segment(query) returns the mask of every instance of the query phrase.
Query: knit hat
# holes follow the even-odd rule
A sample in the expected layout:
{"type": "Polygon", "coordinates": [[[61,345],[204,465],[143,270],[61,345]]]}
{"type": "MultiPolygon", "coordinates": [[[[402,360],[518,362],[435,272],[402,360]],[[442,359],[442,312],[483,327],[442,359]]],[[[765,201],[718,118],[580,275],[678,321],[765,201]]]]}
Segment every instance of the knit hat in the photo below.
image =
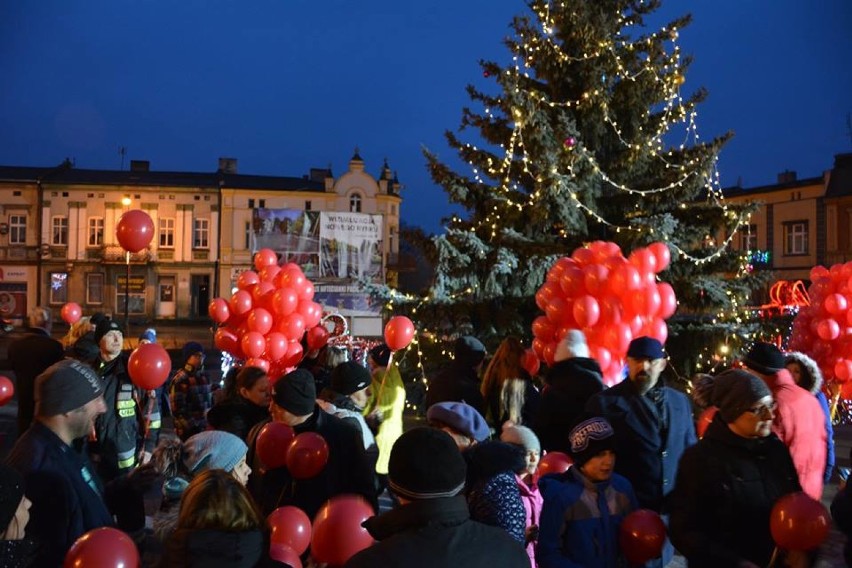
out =
{"type": "Polygon", "coordinates": [[[585,336],[582,331],[571,328],[559,343],[554,353],[554,362],[560,362],[573,357],[589,357],[589,350],[585,336]]]}
{"type": "Polygon", "coordinates": [[[470,437],[479,442],[487,440],[491,434],[490,430],[484,418],[475,408],[463,402],[448,401],[434,404],[427,410],[427,419],[445,424],[460,433],[470,437]]]}
{"type": "Polygon", "coordinates": [[[785,360],[783,355],[779,349],[773,344],[762,342],[756,342],[748,353],[741,362],[747,367],[762,374],[772,375],[785,368],[785,360]]]}
{"type": "Polygon", "coordinates": [[[385,344],[381,344],[371,349],[369,353],[374,362],[380,366],[387,366],[391,356],[391,351],[389,347],[385,344]]]}
{"type": "Polygon", "coordinates": [[[183,462],[187,469],[193,476],[210,469],[220,469],[230,473],[234,468],[247,453],[249,447],[237,436],[228,432],[215,430],[207,430],[192,436],[185,441],[183,447],[183,462]]]}
{"type": "Polygon", "coordinates": [[[7,465],[0,463],[0,532],[5,532],[11,522],[24,495],[24,486],[23,479],[17,471],[7,465]]]}
{"type": "Polygon", "coordinates": [[[97,325],[94,334],[94,339],[97,344],[100,344],[101,339],[110,331],[117,331],[123,334],[122,328],[116,321],[109,319],[103,319],[97,325]]]}
{"type": "Polygon", "coordinates": [[[534,450],[540,452],[541,448],[540,442],[535,433],[525,426],[504,426],[500,436],[500,440],[507,443],[523,447],[527,451],[534,450]]]}
{"type": "Polygon", "coordinates": [[[454,356],[455,360],[464,365],[470,367],[474,367],[478,365],[484,360],[486,353],[485,346],[476,338],[472,336],[461,336],[455,340],[454,347],[454,356]]]}
{"type": "Polygon", "coordinates": [[[627,353],[627,357],[638,359],[660,359],[666,356],[661,342],[654,338],[645,336],[641,336],[632,340],[629,345],[627,353]]]}
{"type": "Polygon", "coordinates": [[[707,387],[711,389],[708,398],[712,405],[718,407],[718,413],[726,423],[731,423],[750,408],[758,401],[771,395],[771,391],[762,379],[743,369],[732,369],[723,372],[713,378],[707,387]]]}
{"type": "Polygon", "coordinates": [[[101,322],[108,320],[107,316],[101,312],[95,312],[89,319],[90,325],[96,328],[101,322]]]}
{"type": "Polygon", "coordinates": [[[447,433],[433,428],[417,427],[402,434],[393,445],[388,462],[388,486],[398,496],[413,500],[430,499],[455,496],[464,488],[466,477],[466,464],[454,441],[447,433]]]}
{"type": "Polygon", "coordinates": [[[348,396],[369,386],[371,381],[371,377],[369,372],[366,368],[354,361],[348,361],[339,364],[330,372],[330,381],[331,389],[337,393],[348,396]]]}
{"type": "Polygon", "coordinates": [[[275,382],[273,389],[272,398],[275,404],[296,416],[306,416],[313,412],[317,397],[314,377],[310,372],[304,369],[296,369],[275,382]]]}
{"type": "Polygon", "coordinates": [[[185,343],[182,349],[182,354],[185,362],[190,356],[204,352],[204,347],[200,343],[193,341],[185,343]]]}
{"type": "Polygon", "coordinates": [[[156,330],[152,328],[148,328],[139,336],[139,340],[146,340],[152,343],[156,343],[157,335],[156,330]]]}
{"type": "Polygon", "coordinates": [[[569,437],[571,448],[571,453],[577,466],[580,467],[594,457],[606,450],[615,450],[614,432],[608,421],[599,417],[594,417],[581,422],[571,430],[569,437]]]}
{"type": "Polygon", "coordinates": [[[36,378],[35,389],[36,416],[50,417],[66,413],[79,408],[103,394],[103,388],[101,380],[92,368],[82,362],[71,359],[65,359],[51,366],[36,378]]]}
{"type": "Polygon", "coordinates": [[[93,339],[84,336],[79,339],[70,347],[66,350],[66,355],[82,362],[94,362],[100,354],[100,349],[93,339]]]}

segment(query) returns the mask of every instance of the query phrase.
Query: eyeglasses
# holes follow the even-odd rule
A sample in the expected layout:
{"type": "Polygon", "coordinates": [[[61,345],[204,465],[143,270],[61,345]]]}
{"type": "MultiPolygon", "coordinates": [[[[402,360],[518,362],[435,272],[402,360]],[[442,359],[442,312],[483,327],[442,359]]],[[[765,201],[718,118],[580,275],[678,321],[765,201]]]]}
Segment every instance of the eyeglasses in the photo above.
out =
{"type": "Polygon", "coordinates": [[[762,405],[753,407],[748,409],[748,413],[749,412],[756,416],[760,416],[774,413],[777,408],[777,403],[774,401],[767,405],[762,405]]]}

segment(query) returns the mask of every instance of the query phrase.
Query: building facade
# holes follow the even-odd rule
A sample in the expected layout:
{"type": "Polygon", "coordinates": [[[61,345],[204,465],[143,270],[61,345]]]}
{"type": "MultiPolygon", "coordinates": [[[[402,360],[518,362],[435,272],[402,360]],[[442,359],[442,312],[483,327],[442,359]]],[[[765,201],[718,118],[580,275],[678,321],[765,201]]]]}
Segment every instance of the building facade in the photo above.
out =
{"type": "Polygon", "coordinates": [[[130,171],[75,169],[69,162],[55,168],[0,167],[0,317],[21,321],[29,306],[48,305],[56,312],[69,300],[81,304],[85,315],[98,311],[121,317],[128,311],[131,320],[206,318],[208,301],[217,296],[229,297],[240,271],[250,269],[253,251],[252,220],[257,210],[266,209],[367,213],[382,216],[382,276],[389,284],[395,283],[401,186],[385,163],[377,178],[368,174],[357,150],[343,175],[335,179],[330,169],[314,169],[304,177],[261,176],[238,174],[236,159],[221,158],[217,172],[207,173],[152,171],[147,161],[132,161],[130,171]],[[156,230],[150,246],[137,253],[127,254],[117,242],[115,230],[123,212],[139,208],[150,215],[156,230]]]}
{"type": "Polygon", "coordinates": [[[749,252],[752,264],[757,270],[772,270],[777,280],[808,281],[811,268],[817,265],[830,265],[852,261],[852,154],[840,154],[835,157],[834,167],[818,177],[798,179],[795,172],[780,173],[777,184],[750,188],[733,187],[724,189],[725,200],[734,203],[756,203],[760,206],[731,244],[735,249],[749,252]]]}

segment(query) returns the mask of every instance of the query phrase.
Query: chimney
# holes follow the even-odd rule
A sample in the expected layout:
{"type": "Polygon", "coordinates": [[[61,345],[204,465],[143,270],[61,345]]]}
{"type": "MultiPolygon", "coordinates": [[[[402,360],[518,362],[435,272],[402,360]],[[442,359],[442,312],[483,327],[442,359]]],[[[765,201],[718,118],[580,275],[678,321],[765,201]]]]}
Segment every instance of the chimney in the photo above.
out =
{"type": "Polygon", "coordinates": [[[130,160],[130,171],[135,172],[146,172],[150,171],[150,161],[146,160],[130,160]]]}
{"type": "Polygon", "coordinates": [[[218,172],[222,173],[233,174],[237,174],[237,159],[235,158],[220,157],[218,161],[219,165],[218,168],[218,172]]]}
{"type": "Polygon", "coordinates": [[[794,171],[786,170],[778,174],[777,179],[779,185],[783,184],[794,183],[797,179],[797,173],[794,171]]]}

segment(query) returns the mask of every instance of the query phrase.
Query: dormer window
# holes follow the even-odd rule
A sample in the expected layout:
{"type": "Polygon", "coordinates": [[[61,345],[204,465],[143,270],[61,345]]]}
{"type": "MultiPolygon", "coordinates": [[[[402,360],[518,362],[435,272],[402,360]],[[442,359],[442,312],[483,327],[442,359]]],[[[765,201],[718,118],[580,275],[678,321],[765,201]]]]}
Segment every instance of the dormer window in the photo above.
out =
{"type": "Polygon", "coordinates": [[[353,193],[350,198],[350,212],[356,212],[360,213],[362,209],[362,199],[359,193],[353,193]]]}

